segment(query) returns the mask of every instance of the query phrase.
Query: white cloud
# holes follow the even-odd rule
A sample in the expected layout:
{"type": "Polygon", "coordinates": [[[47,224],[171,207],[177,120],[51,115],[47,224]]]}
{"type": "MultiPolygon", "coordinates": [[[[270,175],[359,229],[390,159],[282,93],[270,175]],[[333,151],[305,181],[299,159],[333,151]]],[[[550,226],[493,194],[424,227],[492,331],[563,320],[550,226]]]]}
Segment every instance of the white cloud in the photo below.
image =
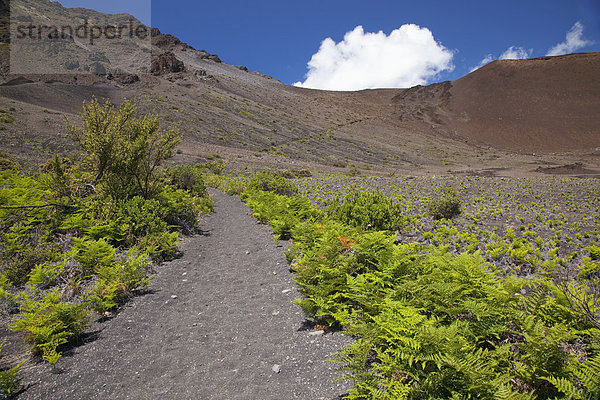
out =
{"type": "MultiPolygon", "coordinates": [[[[527,50],[522,47],[511,46],[501,54],[498,59],[502,60],[507,59],[522,59],[529,58],[534,50],[532,49],[527,50]]],[[[491,54],[487,54],[480,62],[477,66],[470,68],[470,73],[497,59],[491,54]]]]}
{"type": "Polygon", "coordinates": [[[494,58],[490,53],[483,58],[477,66],[471,68],[470,71],[471,72],[472,72],[491,62],[492,61],[494,61],[494,58]]]}
{"type": "Polygon", "coordinates": [[[529,58],[532,52],[532,49],[528,50],[525,49],[521,47],[511,46],[505,51],[500,55],[499,59],[503,60],[506,59],[524,59],[529,58]]]}
{"type": "Polygon", "coordinates": [[[548,51],[547,56],[554,56],[561,55],[574,52],[574,51],[592,44],[592,42],[584,39],[583,36],[583,32],[584,26],[578,20],[571,28],[567,33],[565,41],[557,44],[548,51]]]}
{"type": "Polygon", "coordinates": [[[352,31],[346,33],[343,40],[338,43],[327,37],[308,63],[308,71],[304,82],[296,82],[294,85],[309,88],[335,90],[357,90],[371,88],[402,88],[428,83],[443,71],[452,70],[453,53],[435,40],[431,31],[413,24],[406,24],[386,35],[382,30],[377,33],[365,33],[362,26],[358,26],[352,31]]]}

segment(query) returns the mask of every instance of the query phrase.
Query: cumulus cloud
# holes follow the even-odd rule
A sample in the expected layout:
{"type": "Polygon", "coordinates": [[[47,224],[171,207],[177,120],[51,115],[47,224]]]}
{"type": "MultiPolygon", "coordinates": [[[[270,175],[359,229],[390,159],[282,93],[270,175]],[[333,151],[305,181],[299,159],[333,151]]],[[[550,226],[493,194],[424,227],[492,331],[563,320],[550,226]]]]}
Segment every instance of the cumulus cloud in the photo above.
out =
{"type": "Polygon", "coordinates": [[[511,46],[505,51],[500,55],[499,59],[503,60],[504,59],[525,59],[531,56],[532,50],[533,49],[527,50],[521,47],[511,46]]]}
{"type": "Polygon", "coordinates": [[[295,82],[296,86],[319,89],[336,90],[357,90],[371,88],[402,88],[429,83],[439,72],[452,70],[453,53],[437,42],[429,29],[412,24],[406,24],[387,35],[381,31],[374,33],[364,32],[363,26],[358,26],[353,30],[346,33],[343,40],[338,43],[327,37],[308,63],[308,71],[304,82],[295,82]]]}
{"type": "Polygon", "coordinates": [[[573,52],[577,50],[592,44],[592,42],[587,40],[583,38],[583,32],[584,26],[578,20],[571,28],[567,33],[565,41],[557,44],[548,51],[547,56],[554,56],[561,55],[573,52]]]}

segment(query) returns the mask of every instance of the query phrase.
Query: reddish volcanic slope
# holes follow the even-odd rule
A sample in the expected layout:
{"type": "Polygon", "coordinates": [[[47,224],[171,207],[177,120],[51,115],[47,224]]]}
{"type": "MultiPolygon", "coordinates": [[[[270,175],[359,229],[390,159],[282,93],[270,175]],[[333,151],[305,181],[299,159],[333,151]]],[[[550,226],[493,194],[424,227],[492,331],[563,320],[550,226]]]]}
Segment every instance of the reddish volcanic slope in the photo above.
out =
{"type": "Polygon", "coordinates": [[[558,152],[582,150],[592,150],[600,146],[600,53],[584,53],[553,57],[547,57],[524,60],[502,60],[493,62],[452,83],[451,95],[447,104],[448,130],[471,141],[511,150],[530,152],[558,152]]]}

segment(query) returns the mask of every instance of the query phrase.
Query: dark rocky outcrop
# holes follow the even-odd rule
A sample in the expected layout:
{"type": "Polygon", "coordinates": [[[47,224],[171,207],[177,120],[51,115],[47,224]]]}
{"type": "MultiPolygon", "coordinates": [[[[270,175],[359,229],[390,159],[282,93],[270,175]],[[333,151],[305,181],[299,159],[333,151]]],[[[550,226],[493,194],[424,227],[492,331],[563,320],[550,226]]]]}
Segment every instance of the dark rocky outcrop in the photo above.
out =
{"type": "Polygon", "coordinates": [[[174,36],[170,34],[162,34],[158,28],[151,28],[151,39],[153,45],[166,50],[171,50],[177,46],[181,45],[183,48],[187,48],[191,49],[191,46],[184,43],[174,36]]]}
{"type": "Polygon", "coordinates": [[[122,75],[118,75],[115,77],[115,81],[121,84],[126,85],[132,84],[140,81],[140,79],[138,75],[134,74],[120,74],[122,75]]]}
{"type": "Polygon", "coordinates": [[[176,57],[171,51],[160,54],[152,59],[151,70],[152,74],[157,75],[162,75],[168,73],[172,73],[181,72],[185,71],[185,66],[183,62],[176,57]]]}
{"type": "Polygon", "coordinates": [[[101,63],[97,61],[90,65],[90,72],[96,75],[106,75],[107,72],[105,66],[101,63]]]}
{"type": "Polygon", "coordinates": [[[202,59],[211,60],[218,63],[222,62],[218,55],[209,53],[205,50],[195,50],[194,48],[183,42],[174,36],[169,34],[162,34],[158,28],[151,28],[151,32],[152,44],[157,47],[168,52],[171,52],[178,49],[182,51],[188,51],[195,52],[202,59]]]}

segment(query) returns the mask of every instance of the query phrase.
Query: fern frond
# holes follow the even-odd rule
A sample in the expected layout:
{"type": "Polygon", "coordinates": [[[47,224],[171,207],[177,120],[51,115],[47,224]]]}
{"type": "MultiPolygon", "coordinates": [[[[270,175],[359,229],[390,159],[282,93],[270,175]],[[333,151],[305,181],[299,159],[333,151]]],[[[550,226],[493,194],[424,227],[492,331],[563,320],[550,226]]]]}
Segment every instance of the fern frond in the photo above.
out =
{"type": "Polygon", "coordinates": [[[510,385],[505,384],[499,387],[494,394],[494,398],[497,400],[532,400],[537,397],[531,392],[527,392],[523,393],[513,390],[510,385]]]}
{"type": "Polygon", "coordinates": [[[583,392],[579,389],[576,386],[572,381],[563,377],[558,377],[550,376],[548,377],[540,377],[540,379],[545,380],[551,383],[555,388],[566,396],[571,399],[583,399],[583,392]]]}
{"type": "Polygon", "coordinates": [[[600,398],[600,353],[595,356],[587,362],[579,365],[578,368],[573,371],[573,373],[577,378],[586,391],[590,395],[589,398],[593,395],[600,398]]]}

